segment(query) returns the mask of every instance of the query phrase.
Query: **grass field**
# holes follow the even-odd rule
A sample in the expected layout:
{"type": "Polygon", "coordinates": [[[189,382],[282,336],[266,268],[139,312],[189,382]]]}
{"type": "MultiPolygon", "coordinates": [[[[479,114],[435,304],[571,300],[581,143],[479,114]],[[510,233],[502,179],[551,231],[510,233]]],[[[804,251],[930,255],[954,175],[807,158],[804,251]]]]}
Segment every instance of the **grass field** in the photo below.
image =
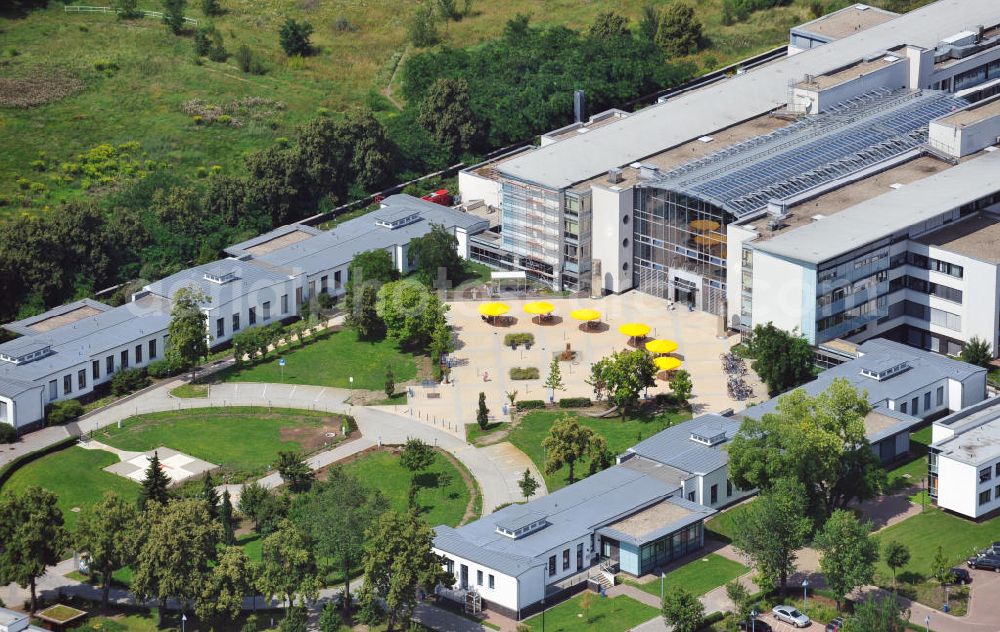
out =
{"type": "MultiPolygon", "coordinates": [[[[191,36],[176,37],[155,19],[121,21],[110,15],[65,13],[62,3],[51,2],[49,8],[23,12],[18,7],[2,9],[4,75],[45,77],[50,87],[68,83],[60,74],[82,82],[82,90],[60,100],[27,109],[3,109],[0,120],[0,195],[13,201],[0,212],[11,212],[22,206],[37,210],[83,193],[79,184],[58,181],[58,165],[99,144],[138,141],[143,157],[171,166],[183,180],[217,164],[224,173],[242,169],[243,155],[292,135],[295,126],[312,118],[320,107],[338,113],[365,104],[385,118],[395,116],[401,103],[391,90],[398,87],[400,62],[413,53],[405,41],[411,3],[401,4],[393,0],[222,0],[226,14],[206,20],[195,2],[188,2],[187,16],[216,25],[230,54],[246,43],[268,67],[265,75],[242,74],[231,58],[227,62],[196,61],[191,36]],[[181,107],[192,98],[222,106],[247,97],[275,99],[284,107],[244,118],[242,126],[198,125],[181,107]],[[316,28],[311,39],[318,53],[305,59],[289,59],[281,52],[277,33],[285,17],[308,21],[316,28]],[[17,183],[18,177],[45,186],[49,190],[19,199],[25,193],[17,183]],[[31,164],[40,158],[51,166],[38,173],[31,164]]],[[[508,0],[499,3],[475,2],[471,14],[460,21],[439,25],[444,46],[469,46],[500,36],[506,20],[521,12],[531,14],[533,23],[587,29],[597,13],[611,8],[631,18],[634,26],[648,0],[623,0],[612,7],[596,0],[508,0]]],[[[694,4],[708,44],[694,59],[703,69],[712,69],[786,42],[790,26],[810,19],[807,0],[794,0],[793,5],[755,13],[744,23],[722,25],[721,0],[701,0],[694,4]]],[[[137,8],[161,10],[159,2],[141,0],[137,8]]]]}
{"type": "Polygon", "coordinates": [[[478,423],[465,424],[466,441],[470,443],[474,443],[481,438],[505,430],[509,427],[509,422],[493,422],[488,424],[485,430],[481,429],[478,423]]]}
{"type": "Polygon", "coordinates": [[[927,447],[931,440],[932,430],[930,426],[910,434],[910,457],[906,462],[888,471],[888,489],[890,493],[902,490],[912,486],[919,486],[921,482],[927,475],[927,447]]]}
{"type": "MultiPolygon", "coordinates": [[[[713,553],[701,558],[692,561],[666,574],[663,584],[664,591],[667,592],[676,587],[682,587],[696,596],[700,596],[744,574],[749,570],[746,566],[713,553]]],[[[659,579],[645,583],[640,583],[632,581],[627,582],[659,598],[661,586],[659,579]]]]}
{"type": "Polygon", "coordinates": [[[103,468],[118,462],[118,458],[113,454],[99,450],[89,450],[73,446],[45,456],[24,466],[16,471],[3,487],[3,491],[20,491],[29,486],[40,486],[56,494],[58,498],[58,505],[63,514],[66,526],[71,530],[75,525],[78,515],[72,508],[84,508],[97,502],[107,489],[113,491],[126,500],[137,498],[139,486],[128,479],[103,471],[103,468]]]}
{"type": "MultiPolygon", "coordinates": [[[[566,413],[577,418],[580,424],[590,428],[607,439],[611,453],[617,454],[655,433],[676,423],[691,418],[688,412],[671,412],[649,417],[630,417],[623,421],[618,417],[607,419],[597,419],[560,411],[533,411],[525,416],[509,435],[509,440],[531,458],[540,471],[544,472],[544,449],[542,444],[553,422],[566,413]]],[[[551,474],[543,474],[549,493],[568,484],[569,468],[565,466],[551,474]]],[[[588,461],[584,460],[575,464],[574,475],[577,480],[586,476],[588,472],[588,461]]]]}
{"type": "Polygon", "coordinates": [[[170,391],[170,394],[179,398],[206,398],[208,395],[208,386],[199,384],[183,384],[176,387],[170,391]]]}
{"type": "Polygon", "coordinates": [[[288,450],[314,451],[330,439],[322,438],[324,422],[340,429],[340,417],[321,412],[295,410],[235,407],[182,410],[147,414],[125,420],[122,428],[110,427],[94,433],[94,439],[120,449],[134,451],[145,451],[165,446],[221,466],[230,475],[232,481],[241,481],[268,471],[279,451],[288,450]]]}
{"type": "Polygon", "coordinates": [[[324,336],[302,347],[294,346],[284,349],[278,354],[273,354],[270,359],[251,366],[224,371],[214,376],[225,381],[286,383],[351,388],[350,377],[354,377],[353,388],[380,391],[384,389],[386,369],[392,367],[397,385],[416,377],[416,363],[412,356],[400,352],[392,341],[386,340],[372,342],[360,341],[354,329],[344,329],[324,336]],[[278,365],[279,356],[285,360],[284,369],[278,365]]]}
{"type": "MultiPolygon", "coordinates": [[[[566,632],[578,630],[601,630],[601,632],[623,632],[655,617],[660,613],[657,609],[624,595],[611,598],[603,598],[588,592],[591,597],[591,606],[586,613],[581,606],[583,595],[576,596],[551,609],[547,610],[544,615],[546,632],[566,632]]],[[[538,631],[542,630],[542,615],[538,614],[524,621],[531,630],[538,631]]]]}
{"type": "MultiPolygon", "coordinates": [[[[416,498],[423,518],[432,527],[441,524],[456,526],[460,523],[470,500],[470,492],[459,470],[443,455],[436,454],[433,465],[418,476],[419,491],[416,498]]],[[[370,487],[381,490],[395,510],[402,511],[407,508],[411,473],[402,466],[397,455],[384,451],[370,454],[345,465],[344,469],[370,487]]]]}
{"type": "Polygon", "coordinates": [[[705,526],[707,531],[706,535],[727,542],[731,542],[734,529],[733,521],[735,516],[746,510],[750,503],[745,502],[738,505],[733,506],[714,516],[706,522],[705,526]]]}

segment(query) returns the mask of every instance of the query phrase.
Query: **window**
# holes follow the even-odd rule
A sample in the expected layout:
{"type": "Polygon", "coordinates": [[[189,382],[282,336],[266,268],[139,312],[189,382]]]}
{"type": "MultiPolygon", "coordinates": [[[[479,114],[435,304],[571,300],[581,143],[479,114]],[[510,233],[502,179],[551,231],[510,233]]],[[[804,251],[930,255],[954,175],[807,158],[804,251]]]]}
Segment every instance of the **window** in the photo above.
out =
{"type": "Polygon", "coordinates": [[[727,483],[727,498],[732,496],[733,492],[733,486],[731,481],[727,479],[726,485],[727,483]]]}
{"type": "Polygon", "coordinates": [[[320,282],[320,293],[328,293],[328,276],[322,276],[320,282]]]}
{"type": "Polygon", "coordinates": [[[991,490],[985,490],[979,494],[979,505],[983,505],[988,503],[991,499],[991,490]]]}
{"type": "Polygon", "coordinates": [[[556,556],[554,555],[549,557],[548,564],[548,573],[551,577],[556,574],[556,556]]]}
{"type": "Polygon", "coordinates": [[[906,414],[907,414],[908,410],[908,406],[905,402],[900,405],[900,412],[906,414]]]}
{"type": "Polygon", "coordinates": [[[157,341],[154,339],[148,341],[149,359],[152,360],[157,357],[157,341]]]}
{"type": "Polygon", "coordinates": [[[936,406],[943,406],[944,392],[944,386],[939,386],[936,391],[936,406]]]}
{"type": "Polygon", "coordinates": [[[488,588],[492,590],[493,589],[495,588],[495,578],[493,574],[489,574],[488,577],[488,588]]]}
{"type": "Polygon", "coordinates": [[[911,413],[913,416],[917,416],[919,412],[919,397],[915,397],[911,399],[911,413]]]}
{"type": "Polygon", "coordinates": [[[72,381],[72,375],[65,375],[63,379],[63,390],[64,394],[68,394],[72,392],[73,388],[72,381]]]}
{"type": "Polygon", "coordinates": [[[86,369],[79,369],[77,376],[77,388],[81,390],[86,388],[87,384],[86,369]]]}
{"type": "Polygon", "coordinates": [[[565,571],[570,568],[570,549],[564,549],[562,556],[562,570],[565,571]]]}
{"type": "Polygon", "coordinates": [[[303,290],[300,286],[300,288],[296,288],[296,304],[300,306],[303,302],[303,290]]]}
{"type": "Polygon", "coordinates": [[[110,355],[106,357],[106,375],[111,375],[114,371],[114,356],[110,355]]]}
{"type": "Polygon", "coordinates": [[[285,294],[281,296],[281,314],[285,316],[288,312],[288,296],[289,295],[285,294]]]}
{"type": "Polygon", "coordinates": [[[979,471],[979,477],[980,483],[986,482],[992,479],[993,472],[993,468],[988,467],[983,469],[979,471]]]}
{"type": "Polygon", "coordinates": [[[338,270],[334,272],[334,288],[339,290],[342,286],[342,272],[338,270]]]}
{"type": "Polygon", "coordinates": [[[1000,498],[1000,485],[997,485],[994,489],[994,498],[1000,498]]]}
{"type": "Polygon", "coordinates": [[[710,489],[710,504],[714,504],[718,502],[718,484],[713,484],[710,489]]]}
{"type": "Polygon", "coordinates": [[[100,362],[95,359],[92,363],[92,379],[96,381],[100,376],[100,362]]]}
{"type": "Polygon", "coordinates": [[[135,361],[137,365],[142,363],[143,359],[142,357],[143,347],[141,344],[135,346],[134,354],[135,356],[135,361]]]}
{"type": "Polygon", "coordinates": [[[256,308],[253,307],[248,309],[248,326],[252,326],[256,324],[256,308]]]}
{"type": "Polygon", "coordinates": [[[123,350],[120,354],[120,363],[122,369],[127,369],[129,366],[129,355],[127,350],[123,350]]]}
{"type": "Polygon", "coordinates": [[[53,401],[53,400],[57,399],[58,395],[57,390],[57,380],[50,380],[49,385],[49,401],[53,401]]]}
{"type": "Polygon", "coordinates": [[[221,338],[225,336],[224,322],[224,318],[218,318],[216,324],[216,337],[221,338]]]}
{"type": "Polygon", "coordinates": [[[578,543],[576,553],[576,563],[577,571],[581,571],[583,568],[583,551],[584,547],[583,543],[578,543]]]}
{"type": "Polygon", "coordinates": [[[232,314],[232,330],[234,333],[240,329],[240,318],[239,314],[232,314]]]}
{"type": "Polygon", "coordinates": [[[1000,462],[998,462],[995,466],[995,474],[999,479],[1000,477],[1000,462]]]}
{"type": "Polygon", "coordinates": [[[264,315],[264,320],[271,320],[271,301],[264,301],[264,304],[260,306],[260,310],[264,315]]]}
{"type": "Polygon", "coordinates": [[[695,492],[693,491],[688,493],[687,497],[688,501],[694,502],[695,500],[695,492]]]}
{"type": "Polygon", "coordinates": [[[477,570],[477,585],[482,587],[483,583],[483,575],[484,575],[482,570],[477,570]]]}

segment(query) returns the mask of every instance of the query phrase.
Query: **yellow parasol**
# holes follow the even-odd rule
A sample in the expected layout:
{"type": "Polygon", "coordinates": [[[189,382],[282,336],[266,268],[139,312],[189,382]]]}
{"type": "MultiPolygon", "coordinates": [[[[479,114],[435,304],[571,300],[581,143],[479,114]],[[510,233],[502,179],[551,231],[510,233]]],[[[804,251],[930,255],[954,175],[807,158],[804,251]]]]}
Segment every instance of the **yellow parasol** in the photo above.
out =
{"type": "Polygon", "coordinates": [[[640,323],[628,323],[619,327],[618,331],[623,334],[631,338],[645,336],[652,330],[648,325],[640,323]]]}
{"type": "Polygon", "coordinates": [[[574,320],[583,321],[594,321],[600,319],[600,312],[593,309],[586,308],[582,309],[573,310],[570,315],[574,320]]]}
{"type": "Polygon", "coordinates": [[[646,350],[655,354],[667,354],[677,350],[679,344],[671,340],[663,339],[658,339],[647,342],[645,345],[646,350]]]}
{"type": "Polygon", "coordinates": [[[479,312],[482,316],[495,317],[505,314],[509,311],[509,307],[507,304],[500,302],[491,302],[480,305],[479,312]]]}
{"type": "Polygon", "coordinates": [[[680,359],[674,357],[664,356],[653,358],[654,363],[659,370],[664,371],[671,371],[677,369],[681,366],[682,362],[680,359]]]}
{"type": "Polygon", "coordinates": [[[551,303],[543,301],[534,301],[536,302],[531,302],[524,305],[524,312],[535,315],[544,315],[552,313],[554,311],[554,307],[551,303]]]}

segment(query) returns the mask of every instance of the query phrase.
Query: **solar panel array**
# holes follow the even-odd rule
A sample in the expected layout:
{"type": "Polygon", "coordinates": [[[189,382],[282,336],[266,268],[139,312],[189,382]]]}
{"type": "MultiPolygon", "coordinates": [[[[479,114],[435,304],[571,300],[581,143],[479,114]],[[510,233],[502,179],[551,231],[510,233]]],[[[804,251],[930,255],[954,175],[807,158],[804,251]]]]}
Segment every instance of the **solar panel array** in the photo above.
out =
{"type": "Polygon", "coordinates": [[[670,171],[650,185],[699,198],[729,211],[739,218],[757,213],[765,208],[770,200],[785,198],[901,155],[926,143],[928,122],[966,105],[965,101],[939,91],[881,90],[867,93],[768,134],[739,143],[670,171]]]}

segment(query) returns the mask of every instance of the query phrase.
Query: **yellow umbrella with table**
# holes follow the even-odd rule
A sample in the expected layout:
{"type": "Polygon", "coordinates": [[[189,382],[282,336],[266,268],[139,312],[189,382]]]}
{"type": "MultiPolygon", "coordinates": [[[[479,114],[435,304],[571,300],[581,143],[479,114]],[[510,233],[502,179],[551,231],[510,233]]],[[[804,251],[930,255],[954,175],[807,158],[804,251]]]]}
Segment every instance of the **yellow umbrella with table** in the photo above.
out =
{"type": "Polygon", "coordinates": [[[527,313],[538,317],[539,324],[549,319],[554,309],[554,305],[545,301],[534,301],[525,304],[523,309],[527,313]]]}
{"type": "Polygon", "coordinates": [[[509,307],[507,304],[500,302],[490,302],[479,305],[479,312],[484,319],[493,322],[494,319],[505,314],[509,311],[509,307]]]}
{"type": "Polygon", "coordinates": [[[594,309],[586,308],[574,310],[570,313],[570,317],[578,321],[582,322],[587,330],[592,330],[593,324],[599,321],[601,316],[600,312],[594,309]]]}
{"type": "Polygon", "coordinates": [[[629,337],[630,344],[634,339],[635,340],[645,337],[651,330],[651,327],[642,323],[627,323],[619,327],[618,331],[623,334],[629,337]]]}
{"type": "Polygon", "coordinates": [[[645,345],[646,350],[654,354],[659,355],[672,353],[678,349],[678,343],[674,341],[666,339],[658,339],[647,342],[645,345]]]}

